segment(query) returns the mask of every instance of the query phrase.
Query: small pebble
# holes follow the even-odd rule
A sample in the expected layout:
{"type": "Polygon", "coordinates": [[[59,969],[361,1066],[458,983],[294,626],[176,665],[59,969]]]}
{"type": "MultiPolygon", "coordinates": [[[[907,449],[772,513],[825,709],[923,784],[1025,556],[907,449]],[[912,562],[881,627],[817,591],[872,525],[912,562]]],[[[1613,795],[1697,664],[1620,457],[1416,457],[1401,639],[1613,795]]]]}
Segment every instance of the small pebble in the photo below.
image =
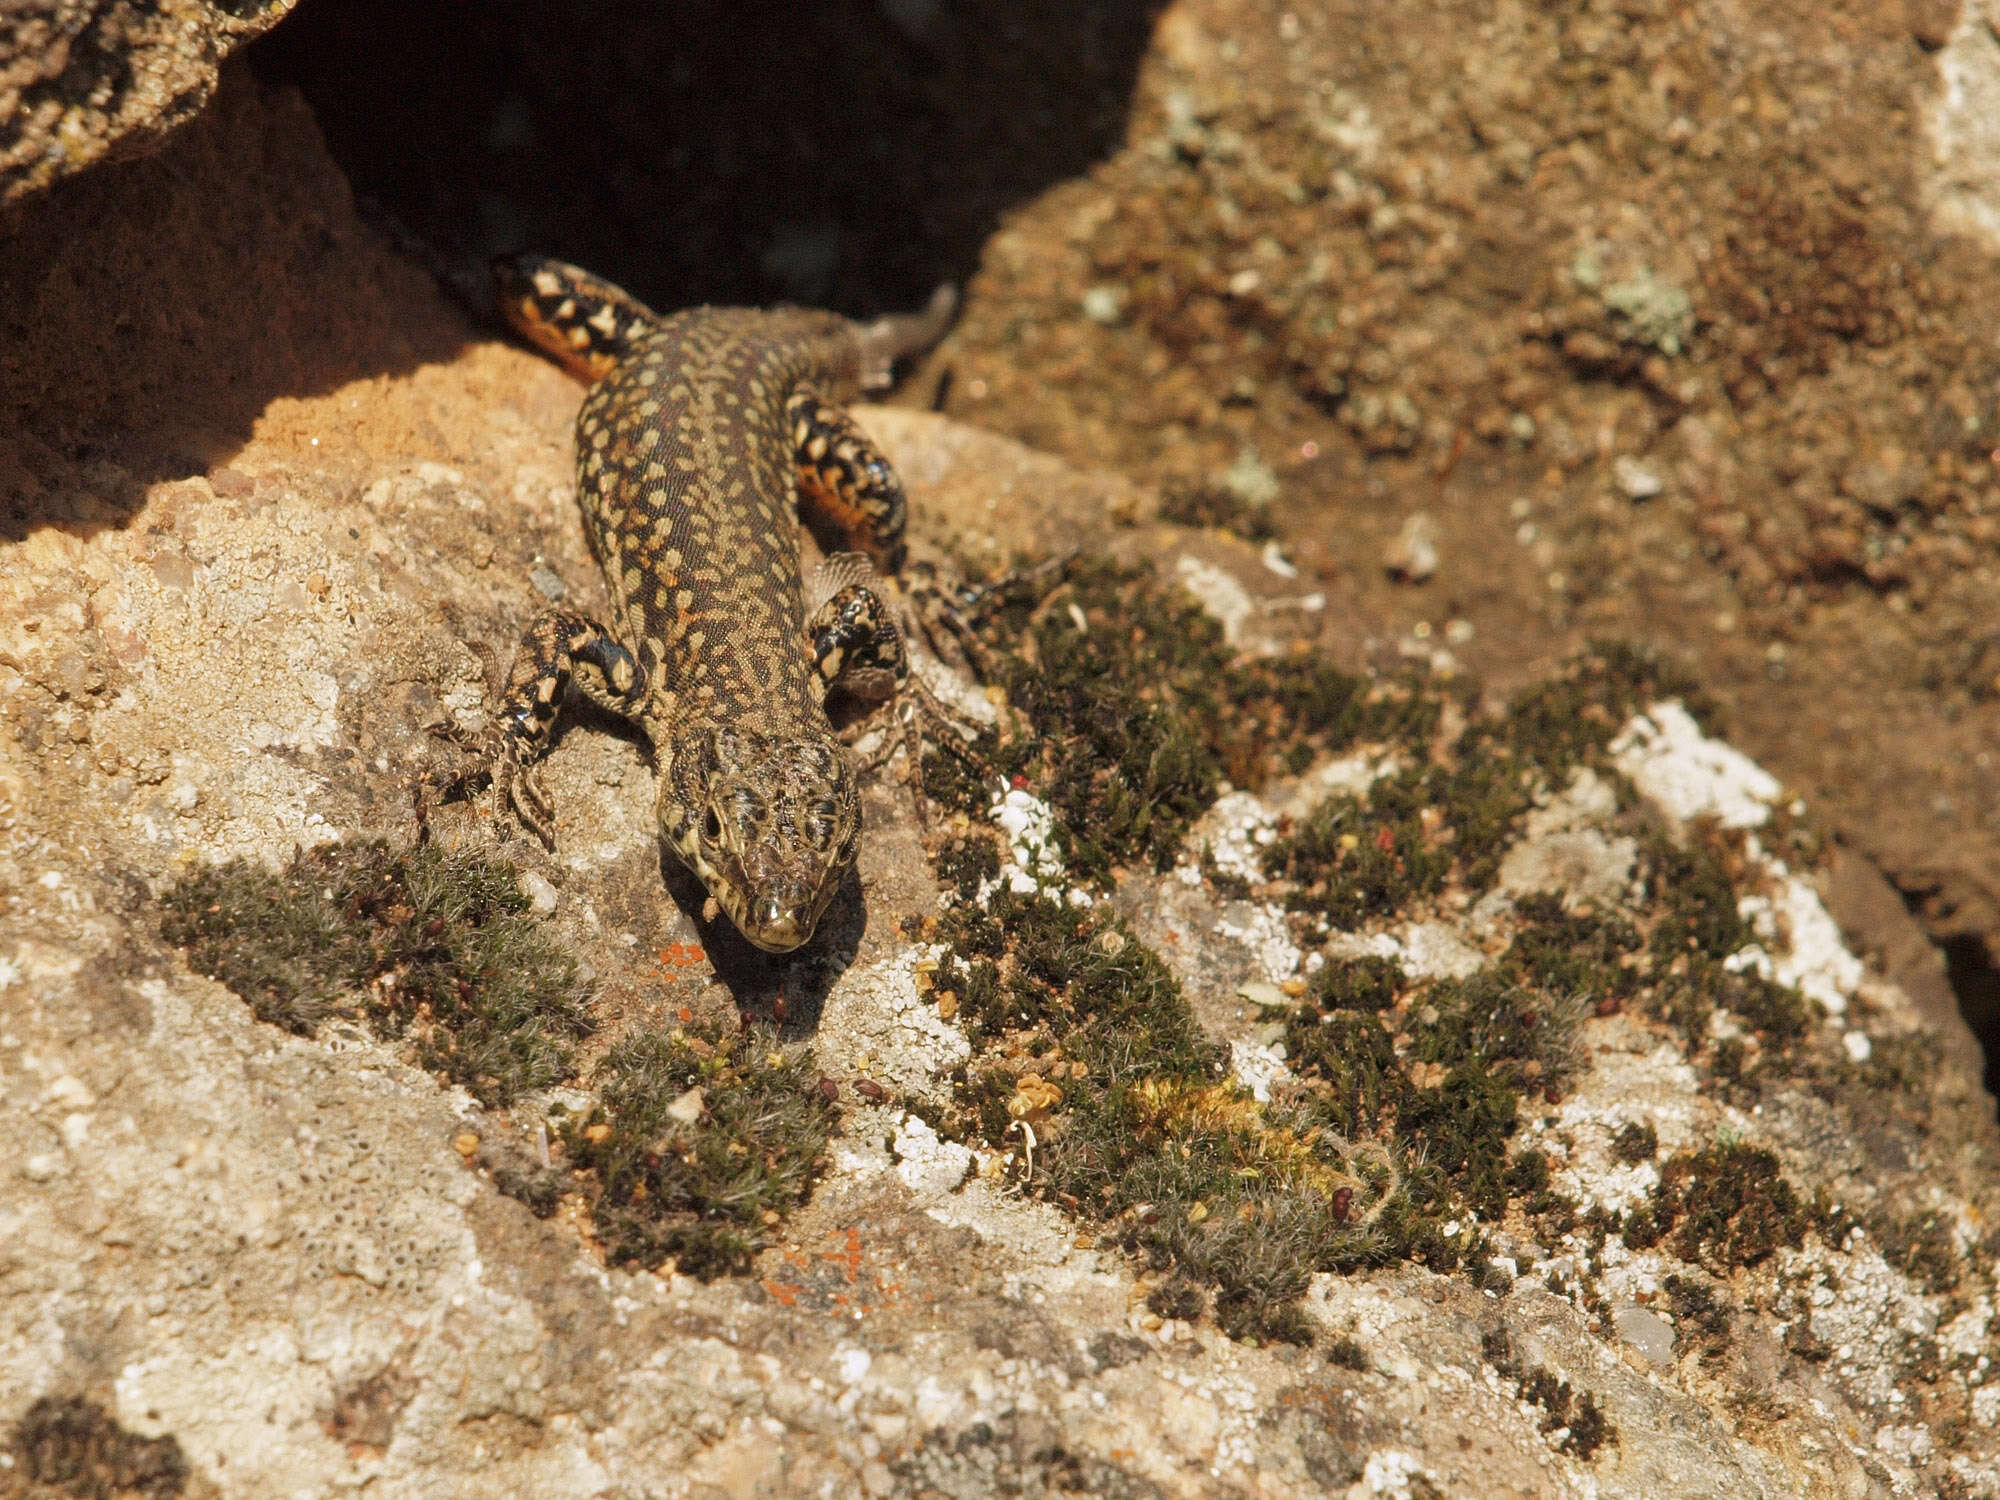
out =
{"type": "Polygon", "coordinates": [[[1250,981],[1238,986],[1237,996],[1262,1009],[1276,1009],[1288,1007],[1288,998],[1280,987],[1265,981],[1250,981]]]}
{"type": "Polygon", "coordinates": [[[1665,487],[1659,475],[1628,455],[1621,455],[1613,461],[1613,475],[1621,490],[1633,501],[1642,501],[1659,495],[1665,487]]]}
{"type": "Polygon", "coordinates": [[[453,1147],[463,1158],[470,1160],[477,1152],[481,1143],[480,1136],[467,1130],[454,1135],[452,1142],[453,1147]]]}
{"type": "Polygon", "coordinates": [[[554,886],[545,876],[533,871],[524,871],[519,878],[518,884],[522,894],[528,899],[535,914],[544,917],[552,915],[557,909],[558,895],[554,886]]]}
{"type": "Polygon", "coordinates": [[[1384,550],[1383,563],[1392,576],[1411,583],[1423,582],[1435,574],[1439,565],[1435,523],[1427,512],[1419,511],[1410,516],[1384,550]]]}
{"type": "Polygon", "coordinates": [[[1125,303],[1125,294],[1122,288],[1108,284],[1098,284],[1089,288],[1081,298],[1081,311],[1091,321],[1104,326],[1113,326],[1121,320],[1125,303]]]}
{"type": "Polygon", "coordinates": [[[1673,1366],[1674,1329],[1663,1318],[1637,1304],[1621,1304],[1614,1309],[1613,1321],[1619,1335],[1657,1369],[1673,1366]]]}

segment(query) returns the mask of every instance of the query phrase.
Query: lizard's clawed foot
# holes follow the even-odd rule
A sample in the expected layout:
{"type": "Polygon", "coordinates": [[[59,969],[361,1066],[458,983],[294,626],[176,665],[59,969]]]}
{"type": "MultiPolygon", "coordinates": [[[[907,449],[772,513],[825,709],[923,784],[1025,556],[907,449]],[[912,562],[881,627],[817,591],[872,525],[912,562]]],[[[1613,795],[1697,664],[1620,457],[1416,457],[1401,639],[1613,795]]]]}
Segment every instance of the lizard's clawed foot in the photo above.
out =
{"type": "Polygon", "coordinates": [[[493,783],[495,794],[495,815],[504,821],[511,811],[542,843],[548,852],[553,853],[556,846],[553,802],[535,769],[522,765],[512,740],[508,738],[493,758],[493,783]]]}

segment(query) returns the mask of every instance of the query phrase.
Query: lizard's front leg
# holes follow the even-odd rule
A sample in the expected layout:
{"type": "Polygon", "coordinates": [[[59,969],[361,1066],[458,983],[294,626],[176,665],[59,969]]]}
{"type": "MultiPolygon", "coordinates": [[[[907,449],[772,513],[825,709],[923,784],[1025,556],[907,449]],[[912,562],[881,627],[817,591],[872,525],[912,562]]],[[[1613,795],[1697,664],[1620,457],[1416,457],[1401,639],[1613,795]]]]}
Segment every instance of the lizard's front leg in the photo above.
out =
{"type": "Polygon", "coordinates": [[[553,804],[532,767],[546,752],[568,687],[573,686],[606,710],[621,717],[632,718],[644,702],[647,686],[644,672],[634,656],[600,624],[573,610],[551,610],[537,617],[524,634],[518,647],[499,715],[499,738],[493,773],[497,812],[511,808],[551,852],[555,844],[553,804]]]}

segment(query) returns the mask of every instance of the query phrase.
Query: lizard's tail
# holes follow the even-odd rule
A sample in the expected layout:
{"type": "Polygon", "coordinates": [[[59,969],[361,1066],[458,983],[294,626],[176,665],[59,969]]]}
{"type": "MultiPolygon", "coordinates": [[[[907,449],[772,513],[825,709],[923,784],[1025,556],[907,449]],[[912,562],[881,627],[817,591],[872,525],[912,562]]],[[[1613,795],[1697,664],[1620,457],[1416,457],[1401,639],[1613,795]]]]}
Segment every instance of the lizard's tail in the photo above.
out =
{"type": "Polygon", "coordinates": [[[857,327],[861,348],[860,384],[865,391],[886,389],[892,382],[892,371],[895,361],[925,352],[939,342],[951,326],[960,302],[956,287],[948,283],[936,289],[922,312],[885,316],[857,327]]]}

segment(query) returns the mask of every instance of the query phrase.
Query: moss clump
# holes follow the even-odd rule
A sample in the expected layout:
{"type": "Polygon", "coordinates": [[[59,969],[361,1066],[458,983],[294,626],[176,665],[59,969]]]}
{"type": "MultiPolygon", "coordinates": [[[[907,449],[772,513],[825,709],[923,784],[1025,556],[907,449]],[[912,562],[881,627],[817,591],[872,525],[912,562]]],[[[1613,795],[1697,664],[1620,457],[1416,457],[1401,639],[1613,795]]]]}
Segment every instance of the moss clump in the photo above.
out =
{"type": "Polygon", "coordinates": [[[1735,1267],[1757,1265],[1781,1247],[1798,1248],[1814,1216],[1783,1173],[1778,1158],[1768,1150],[1731,1142],[1671,1157],[1664,1166],[1649,1209],[1628,1219],[1624,1239],[1635,1248],[1647,1248],[1669,1238],[1676,1254],[1725,1277],[1735,1267]]]}
{"type": "MultiPolygon", "coordinates": [[[[1546,1174],[1536,1181],[1532,1168],[1515,1171],[1506,1153],[1523,1094],[1552,1088],[1573,1066],[1576,1007],[1512,983],[1504,972],[1488,970],[1464,980],[1439,981],[1417,989],[1395,1012],[1395,1030],[1386,1029],[1377,1013],[1356,1009],[1321,1010],[1310,1003],[1296,1011],[1285,1038],[1292,1068],[1313,1089],[1312,1113],[1330,1128],[1357,1139],[1389,1135],[1413,1162],[1404,1191],[1411,1204],[1444,1212],[1461,1200],[1489,1219],[1500,1215],[1510,1196],[1533,1196],[1547,1190],[1546,1174]]],[[[1402,1248],[1435,1264],[1436,1247],[1412,1243],[1402,1248]]]]}
{"type": "MultiPolygon", "coordinates": [[[[1250,787],[1281,771],[1302,769],[1318,753],[1370,738],[1423,739],[1436,722],[1437,704],[1421,695],[1342,672],[1311,651],[1276,660],[1238,659],[1216,622],[1179,586],[1162,583],[1148,570],[1083,561],[1066,566],[1058,583],[1032,573],[996,587],[979,632],[1015,713],[1004,733],[975,747],[994,768],[1050,803],[1059,815],[1063,855],[1073,877],[1102,883],[1119,863],[1164,868],[1173,858],[1189,825],[1213,803],[1222,778],[1250,787]]],[[[992,791],[935,755],[926,761],[926,789],[940,802],[983,816],[992,791]]]]}
{"type": "Polygon", "coordinates": [[[1199,1318],[1207,1310],[1208,1298],[1205,1288],[1192,1277],[1181,1271],[1176,1271],[1148,1294],[1146,1301],[1148,1309],[1161,1317],[1191,1321],[1199,1318]]]}
{"type": "Polygon", "coordinates": [[[1091,1077],[1114,1083],[1132,1074],[1209,1079],[1220,1070],[1220,1052],[1203,1038],[1179,986],[1159,958],[1106,909],[1078,907],[1001,889],[986,908],[958,905],[940,921],[939,937],[951,950],[933,977],[933,988],[957,993],[960,1013],[981,1037],[1008,1037],[1017,1052],[1042,1053],[1052,1048],[1091,1077]]]}
{"type": "Polygon", "coordinates": [[[1707,1283],[1695,1277],[1675,1273],[1666,1277],[1662,1284],[1681,1336],[1692,1340],[1700,1347],[1704,1361],[1717,1360],[1728,1348],[1732,1334],[1732,1316],[1727,1305],[1707,1283]]]}
{"type": "Polygon", "coordinates": [[[1658,1137],[1656,1128],[1649,1122],[1629,1122],[1619,1130],[1613,1140],[1613,1153],[1617,1160],[1632,1165],[1654,1160],[1658,1153],[1658,1137]]]}
{"type": "Polygon", "coordinates": [[[1275,876],[1295,883],[1290,902],[1297,909],[1319,911],[1336,927],[1352,928],[1373,917],[1384,917],[1440,890],[1453,862],[1435,813],[1444,773],[1428,767],[1407,770],[1375,782],[1364,799],[1346,795],[1330,797],[1320,803],[1296,832],[1270,846],[1265,866],[1275,876]]]}
{"type": "Polygon", "coordinates": [[[610,1050],[595,1076],[601,1102],[563,1133],[575,1165],[593,1175],[592,1210],[598,1237],[612,1263],[654,1266],[670,1260],[686,1273],[704,1278],[746,1270],[768,1227],[803,1200],[818,1177],[836,1113],[817,1086],[817,1071],[807,1050],[782,1046],[773,1032],[757,1027],[731,1033],[712,1025],[701,1030],[634,1034],[610,1050]]]}
{"type": "Polygon", "coordinates": [[[1568,1382],[1546,1369],[1536,1369],[1522,1380],[1522,1397],[1543,1408],[1545,1415],[1540,1426],[1544,1432],[1555,1436],[1554,1446],[1587,1462],[1599,1448],[1617,1439],[1616,1427],[1603,1413],[1595,1398],[1588,1391],[1574,1391],[1568,1382]]]}
{"type": "MultiPolygon", "coordinates": [[[[1571,665],[1560,678],[1519,695],[1499,720],[1473,722],[1437,759],[1427,739],[1437,720],[1401,724],[1401,742],[1413,752],[1406,767],[1375,782],[1364,796],[1338,795],[1322,801],[1296,832],[1267,850],[1266,867],[1273,876],[1293,882],[1292,906],[1321,913],[1334,926],[1348,927],[1400,911],[1437,893],[1450,878],[1475,893],[1491,885],[1514,826],[1539,793],[1564,787],[1579,766],[1608,769],[1607,746],[1630,714],[1674,683],[1671,672],[1624,646],[1599,646],[1571,665]]],[[[1593,985],[1615,998],[1636,988],[1617,958],[1638,948],[1635,934],[1624,924],[1578,916],[1565,924],[1587,940],[1596,967],[1572,975],[1579,989],[1593,985]]],[[[1553,933],[1537,958],[1550,966],[1566,935],[1553,933]]],[[[1529,913],[1538,926],[1562,926],[1553,913],[1529,913]]]]}
{"type": "Polygon", "coordinates": [[[1720,710],[1685,671],[1657,656],[1622,642],[1595,642],[1552,677],[1522,692],[1510,705],[1499,738],[1511,754],[1554,772],[1600,758],[1627,719],[1653,702],[1673,698],[1712,731],[1720,728],[1720,710]]]}
{"type": "Polygon", "coordinates": [[[1328,1341],[1323,1352],[1328,1364],[1358,1373],[1366,1373],[1370,1367],[1365,1351],[1355,1339],[1346,1335],[1339,1335],[1328,1341]]]}
{"type": "Polygon", "coordinates": [[[1756,1035],[1768,1055],[1782,1057],[1791,1054],[1810,1033],[1822,1010],[1796,989],[1752,973],[1726,974],[1717,989],[1717,1001],[1738,1016],[1756,1035]]]}
{"type": "Polygon", "coordinates": [[[984,882],[996,879],[1002,866],[999,851],[991,837],[972,836],[949,839],[940,848],[933,862],[938,876],[961,901],[970,901],[984,882]]]}
{"type": "MultiPolygon", "coordinates": [[[[1478,1227],[1517,1208],[1552,1237],[1583,1222],[1542,1151],[1508,1149],[1526,1104],[1560,1099],[1581,1017],[1693,974],[1718,984],[1740,928],[1723,842],[1700,842],[1690,854],[1660,840],[1650,872],[1698,878],[1667,918],[1666,938],[1619,916],[1526,899],[1510,952],[1472,979],[1413,985],[1392,961],[1329,962],[1284,1020],[1290,1080],[1262,1105],[1225,1077],[1223,1051],[1204,1037],[1170,972],[1111,911],[991,889],[992,850],[962,836],[939,849],[939,871],[956,898],[934,930],[947,952],[933,977],[982,1051],[959,1077],[941,1129],[1011,1151],[1030,1191],[1102,1226],[1103,1236],[1160,1272],[1156,1311],[1207,1306],[1226,1333],[1261,1339],[1310,1339],[1298,1302],[1312,1274],[1409,1259],[1445,1271],[1482,1260],[1478,1227]]],[[[1615,780],[1607,747],[1630,711],[1677,685],[1654,661],[1601,647],[1559,680],[1440,744],[1445,705],[1438,691],[1348,677],[1305,655],[1262,664],[1232,661],[1211,621],[1146,575],[1101,567],[1071,568],[1057,588],[1004,585],[983,632],[1018,715],[989,747],[1000,770],[1049,801],[1070,871],[1097,880],[1134,857],[1165,864],[1224,774],[1243,786],[1326,750],[1379,744],[1399,766],[1361,797],[1332,797],[1266,850],[1266,874],[1288,883],[1291,905],[1341,926],[1401,915],[1455,881],[1476,890],[1491,883],[1520,815],[1587,765],[1615,780]]],[[[1548,1393],[1586,1449],[1599,1441],[1596,1410],[1559,1386],[1548,1393]]],[[[1783,1004],[1745,989],[1739,999],[1775,1037],[1792,1026],[1783,1004]]],[[[1704,1233],[1687,1194],[1665,1205],[1660,1232],[1704,1233]]],[[[1599,1243],[1617,1227],[1613,1215],[1589,1226],[1599,1243]]],[[[986,789],[966,809],[986,813],[986,789]]]]}
{"type": "Polygon", "coordinates": [[[447,854],[430,845],[402,851],[379,842],[354,846],[331,845],[296,855],[285,869],[275,873],[241,860],[205,870],[177,884],[162,898],[161,933],[167,941],[183,948],[190,967],[223,983],[246,1000],[258,1018],[301,1034],[335,1013],[360,1016],[386,1035],[407,1039],[419,1064],[493,1106],[563,1079],[571,1068],[572,1042],[587,1032],[586,993],[574,962],[529,918],[511,867],[475,857],[447,854]]]}
{"type": "Polygon", "coordinates": [[[1395,960],[1386,958],[1366,958],[1355,960],[1338,960],[1327,963],[1314,975],[1309,987],[1308,998],[1314,1009],[1321,1013],[1344,1010],[1368,1013],[1379,1013],[1393,1008],[1406,983],[1401,967],[1395,960]]]}
{"type": "Polygon", "coordinates": [[[1638,991],[1645,977],[1637,961],[1645,946],[1636,928],[1621,918],[1588,912],[1568,913],[1556,895],[1534,895],[1521,900],[1516,911],[1523,924],[1511,943],[1506,959],[1524,983],[1592,1005],[1602,1014],[1615,1009],[1638,991]]]}
{"type": "Polygon", "coordinates": [[[1163,520],[1191,527],[1224,529],[1252,542],[1267,541],[1278,534],[1268,505],[1249,500],[1225,482],[1183,480],[1165,485],[1161,498],[1160,515],[1163,520]]]}
{"type": "Polygon", "coordinates": [[[5,1447],[15,1476],[31,1485],[49,1487],[37,1493],[79,1497],[118,1497],[123,1500],[170,1500],[184,1493],[191,1474],[183,1450],[175,1437],[144,1438],[123,1428],[97,1403],[78,1397],[42,1396],[16,1422],[5,1447]]]}
{"type": "Polygon", "coordinates": [[[1263,1107],[1223,1076],[1223,1051],[1203,1036],[1178,984],[1158,957],[1104,906],[1082,908],[1000,891],[988,911],[963,906],[946,914],[939,931],[952,950],[933,977],[934,987],[958,994],[960,1015],[994,1047],[959,1079],[945,1128],[1002,1147],[1034,1139],[1029,1191],[1106,1223],[1108,1237],[1167,1275],[1158,1294],[1184,1315],[1212,1289],[1217,1322],[1234,1336],[1310,1342],[1311,1328],[1297,1304],[1313,1271],[1361,1263],[1376,1252],[1371,1227],[1399,1176],[1387,1150],[1353,1144],[1313,1119],[1263,1107]]]}
{"type": "Polygon", "coordinates": [[[1964,1259],[1957,1250],[1948,1221],[1934,1211],[1899,1219],[1886,1218],[1873,1227],[1885,1259],[1934,1295],[1947,1295],[1956,1287],[1964,1271],[1964,1259]]]}
{"type": "Polygon", "coordinates": [[[1703,959],[1717,964],[1754,940],[1754,933],[1739,910],[1739,900],[1732,876],[1737,854],[1725,832],[1709,821],[1690,828],[1686,844],[1677,844],[1657,831],[1648,836],[1642,848],[1647,883],[1665,909],[1651,936],[1650,945],[1656,962],[1664,968],[1678,960],[1703,959]]]}
{"type": "Polygon", "coordinates": [[[1504,1329],[1497,1328],[1482,1335],[1481,1355],[1502,1377],[1516,1382],[1522,1398],[1543,1409],[1540,1431],[1551,1435],[1557,1448],[1587,1462],[1601,1446],[1618,1443],[1618,1431],[1589,1392],[1577,1390],[1546,1367],[1526,1368],[1521,1364],[1504,1329]]]}

